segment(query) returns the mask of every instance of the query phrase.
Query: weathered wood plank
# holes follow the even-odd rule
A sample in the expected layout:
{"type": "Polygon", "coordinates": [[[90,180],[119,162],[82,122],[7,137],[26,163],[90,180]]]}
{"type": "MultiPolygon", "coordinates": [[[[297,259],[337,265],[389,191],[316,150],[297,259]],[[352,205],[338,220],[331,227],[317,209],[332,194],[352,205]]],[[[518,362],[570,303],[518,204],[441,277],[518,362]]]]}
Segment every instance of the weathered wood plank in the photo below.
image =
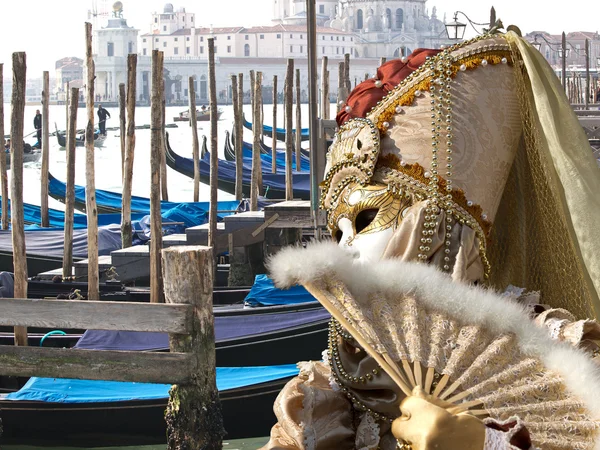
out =
{"type": "Polygon", "coordinates": [[[55,378],[65,377],[78,379],[105,380],[177,384],[185,384],[190,383],[195,361],[195,355],[183,353],[169,353],[126,351],[102,351],[50,348],[0,346],[0,363],[3,375],[27,377],[32,376],[55,378]]]}
{"type": "Polygon", "coordinates": [[[273,109],[272,130],[273,130],[271,142],[272,146],[272,173],[276,173],[277,169],[277,134],[275,131],[277,128],[277,114],[278,92],[277,83],[278,79],[276,74],[273,77],[273,109]]]}
{"type": "Polygon", "coordinates": [[[186,305],[169,305],[149,303],[92,301],[56,300],[16,299],[0,299],[0,326],[8,326],[17,325],[37,327],[139,331],[177,333],[187,333],[191,330],[189,323],[192,312],[192,308],[186,305]]]}
{"type": "Polygon", "coordinates": [[[259,131],[262,127],[261,120],[262,88],[262,72],[256,72],[252,89],[254,93],[253,114],[253,136],[252,159],[250,202],[250,211],[258,211],[258,198],[260,194],[262,181],[261,179],[262,169],[260,154],[261,135],[259,131]]]}
{"type": "Polygon", "coordinates": [[[119,83],[119,126],[120,136],[121,164],[121,175],[123,179],[124,173],[125,156],[126,140],[126,105],[127,99],[125,83],[119,83]]]}

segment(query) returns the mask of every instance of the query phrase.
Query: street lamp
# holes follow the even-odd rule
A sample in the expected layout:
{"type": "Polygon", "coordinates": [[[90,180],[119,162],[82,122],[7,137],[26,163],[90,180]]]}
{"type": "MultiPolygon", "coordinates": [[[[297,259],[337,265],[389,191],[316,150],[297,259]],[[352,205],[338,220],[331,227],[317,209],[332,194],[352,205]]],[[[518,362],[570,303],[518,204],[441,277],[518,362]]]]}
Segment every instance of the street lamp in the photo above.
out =
{"type": "Polygon", "coordinates": [[[459,40],[463,39],[467,25],[458,21],[458,14],[461,14],[465,18],[475,31],[479,35],[486,33],[492,33],[503,27],[501,20],[496,20],[493,6],[491,9],[491,14],[490,23],[479,23],[473,22],[463,11],[456,11],[454,14],[453,22],[445,24],[446,31],[449,39],[454,40],[459,40]],[[481,32],[474,26],[486,27],[481,32]]]}
{"type": "Polygon", "coordinates": [[[542,43],[537,40],[538,35],[536,34],[534,38],[534,42],[531,43],[531,44],[538,52],[542,50],[541,49],[542,43]]]}
{"type": "Polygon", "coordinates": [[[454,18],[453,22],[445,24],[446,31],[449,39],[454,40],[459,40],[463,39],[466,28],[466,24],[459,22],[457,16],[459,12],[455,12],[454,18]]]}
{"type": "MultiPolygon", "coordinates": [[[[558,49],[558,54],[559,58],[563,58],[563,49],[561,48],[558,49]]],[[[570,48],[566,48],[565,51],[565,58],[569,58],[570,52],[570,48]]]]}

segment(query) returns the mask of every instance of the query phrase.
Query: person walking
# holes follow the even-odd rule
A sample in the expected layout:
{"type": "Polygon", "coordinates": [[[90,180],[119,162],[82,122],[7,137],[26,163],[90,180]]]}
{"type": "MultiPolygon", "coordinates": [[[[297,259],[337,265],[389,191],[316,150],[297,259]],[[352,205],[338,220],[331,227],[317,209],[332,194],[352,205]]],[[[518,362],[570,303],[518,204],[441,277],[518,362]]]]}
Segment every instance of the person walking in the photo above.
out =
{"type": "Polygon", "coordinates": [[[101,104],[99,104],[97,112],[99,120],[99,126],[100,134],[105,135],[106,135],[106,119],[111,117],[109,112],[105,109],[103,108],[101,104]]]}
{"type": "Polygon", "coordinates": [[[42,146],[42,114],[41,114],[39,109],[38,109],[34,118],[34,129],[36,130],[37,140],[40,149],[42,146]]]}

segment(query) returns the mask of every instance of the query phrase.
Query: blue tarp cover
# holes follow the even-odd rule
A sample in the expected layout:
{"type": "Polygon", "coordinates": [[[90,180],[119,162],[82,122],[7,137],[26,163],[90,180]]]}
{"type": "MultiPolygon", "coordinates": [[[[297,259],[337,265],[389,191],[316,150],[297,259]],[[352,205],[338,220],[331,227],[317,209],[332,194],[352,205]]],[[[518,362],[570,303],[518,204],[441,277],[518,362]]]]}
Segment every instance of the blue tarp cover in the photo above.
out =
{"type": "MultiPolygon", "coordinates": [[[[120,210],[122,206],[122,194],[120,193],[96,189],[96,200],[98,207],[103,207],[112,208],[120,210]]],[[[131,209],[132,213],[150,214],[150,200],[144,197],[132,196],[131,201],[131,209]]],[[[49,178],[49,193],[53,196],[65,198],[66,192],[66,184],[50,175],[49,178]]],[[[235,211],[239,202],[235,201],[219,201],[217,207],[218,211],[235,211]]],[[[85,203],[85,186],[75,185],[75,196],[76,202],[85,203]]],[[[184,203],[161,201],[161,214],[184,203]]],[[[210,206],[209,202],[188,202],[207,212],[210,206]]]]}
{"type": "MultiPolygon", "coordinates": [[[[58,403],[77,403],[114,402],[136,400],[150,400],[167,398],[171,385],[142,383],[43,378],[33,377],[17,392],[7,395],[7,400],[36,401],[58,403]]],[[[217,368],[217,388],[222,391],[249,386],[294,376],[299,372],[295,364],[288,365],[255,367],[229,367],[217,368]]]]}
{"type": "Polygon", "coordinates": [[[245,303],[252,306],[262,306],[283,305],[313,302],[317,301],[304,287],[297,285],[285,290],[282,290],[275,287],[272,280],[268,276],[264,275],[256,275],[254,283],[249,293],[245,299],[245,303]]]}
{"type": "MultiPolygon", "coordinates": [[[[217,343],[232,339],[288,329],[330,319],[329,313],[323,308],[304,311],[277,313],[252,314],[221,317],[215,317],[215,339],[217,343]]],[[[107,350],[150,351],[169,349],[168,334],[164,333],[96,330],[87,330],[74,347],[84,349],[107,350]]]]}

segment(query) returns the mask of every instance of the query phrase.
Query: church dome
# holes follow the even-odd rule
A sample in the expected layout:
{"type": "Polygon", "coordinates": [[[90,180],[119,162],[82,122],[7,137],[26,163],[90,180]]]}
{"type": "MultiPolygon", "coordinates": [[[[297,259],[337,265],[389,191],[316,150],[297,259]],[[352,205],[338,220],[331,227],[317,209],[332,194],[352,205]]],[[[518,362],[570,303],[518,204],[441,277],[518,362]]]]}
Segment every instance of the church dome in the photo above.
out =
{"type": "Polygon", "coordinates": [[[164,5],[164,13],[172,13],[174,12],[174,8],[173,4],[169,3],[168,3],[164,5]]]}

